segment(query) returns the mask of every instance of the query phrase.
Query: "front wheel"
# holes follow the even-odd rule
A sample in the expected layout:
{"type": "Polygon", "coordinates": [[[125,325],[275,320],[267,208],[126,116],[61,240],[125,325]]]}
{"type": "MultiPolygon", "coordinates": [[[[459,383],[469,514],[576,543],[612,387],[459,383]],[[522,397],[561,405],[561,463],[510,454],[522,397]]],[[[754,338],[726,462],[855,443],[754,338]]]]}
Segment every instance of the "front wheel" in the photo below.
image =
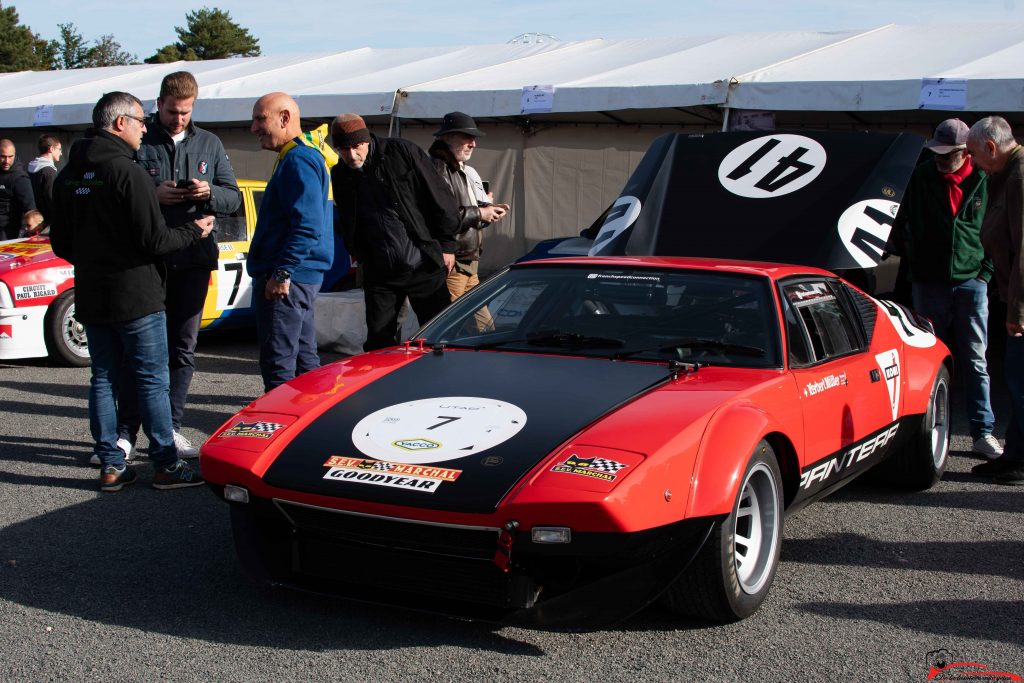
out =
{"type": "Polygon", "coordinates": [[[772,448],[766,441],[760,441],[750,457],[731,513],[712,533],[690,566],[665,592],[665,601],[672,611],[689,616],[721,622],[734,622],[747,617],[757,610],[767,596],[778,564],[783,530],[783,502],[780,470],[772,448]]]}
{"type": "Polygon", "coordinates": [[[44,328],[46,347],[51,358],[57,362],[75,367],[84,367],[90,364],[88,345],[84,326],[75,317],[75,304],[74,289],[69,289],[54,300],[46,314],[44,328]]]}

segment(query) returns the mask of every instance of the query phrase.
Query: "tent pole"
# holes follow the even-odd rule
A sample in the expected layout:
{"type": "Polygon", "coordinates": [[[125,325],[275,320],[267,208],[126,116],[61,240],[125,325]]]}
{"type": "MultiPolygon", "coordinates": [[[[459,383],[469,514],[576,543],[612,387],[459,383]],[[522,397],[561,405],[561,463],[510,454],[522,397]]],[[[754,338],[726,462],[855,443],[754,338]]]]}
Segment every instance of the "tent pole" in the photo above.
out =
{"type": "Polygon", "coordinates": [[[730,107],[723,107],[722,132],[728,132],[729,128],[730,107]]]}
{"type": "Polygon", "coordinates": [[[397,89],[394,94],[392,107],[389,122],[388,137],[400,137],[400,121],[396,115],[399,108],[400,98],[402,93],[401,89],[397,89]]]}

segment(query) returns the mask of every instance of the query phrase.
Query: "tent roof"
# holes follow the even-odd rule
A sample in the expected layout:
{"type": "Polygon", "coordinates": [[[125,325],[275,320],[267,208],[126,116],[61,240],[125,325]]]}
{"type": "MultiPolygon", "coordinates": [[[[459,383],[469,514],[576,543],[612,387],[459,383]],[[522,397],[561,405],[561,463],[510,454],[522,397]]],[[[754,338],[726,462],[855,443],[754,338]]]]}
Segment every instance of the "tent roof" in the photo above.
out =
{"type": "Polygon", "coordinates": [[[650,39],[610,40],[388,49],[360,48],[341,52],[73,70],[0,74],[0,128],[31,127],[37,120],[37,107],[53,106],[49,125],[64,127],[88,125],[94,103],[101,93],[118,89],[134,93],[150,105],[165,74],[182,69],[193,71],[201,85],[194,116],[205,123],[248,122],[254,100],[269,91],[282,90],[295,96],[306,118],[327,118],[344,111],[419,119],[440,119],[447,111],[460,110],[478,117],[519,116],[524,86],[554,85],[552,115],[609,112],[613,120],[642,120],[644,110],[715,106],[782,111],[886,112],[920,110],[922,78],[967,79],[965,112],[1024,112],[1024,23],[903,26],[889,25],[873,29],[830,32],[796,31],[650,39]]]}

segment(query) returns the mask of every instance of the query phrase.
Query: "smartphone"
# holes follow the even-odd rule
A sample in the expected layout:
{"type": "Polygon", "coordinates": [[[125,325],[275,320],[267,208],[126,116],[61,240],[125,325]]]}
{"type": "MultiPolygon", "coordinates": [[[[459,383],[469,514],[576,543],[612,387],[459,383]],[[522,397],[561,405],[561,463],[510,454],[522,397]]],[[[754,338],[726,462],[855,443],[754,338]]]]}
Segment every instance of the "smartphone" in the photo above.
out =
{"type": "Polygon", "coordinates": [[[489,187],[489,181],[481,181],[485,194],[490,192],[489,187]]]}
{"type": "Polygon", "coordinates": [[[176,184],[176,189],[191,189],[193,186],[192,182],[189,178],[184,180],[178,180],[176,184]]]}

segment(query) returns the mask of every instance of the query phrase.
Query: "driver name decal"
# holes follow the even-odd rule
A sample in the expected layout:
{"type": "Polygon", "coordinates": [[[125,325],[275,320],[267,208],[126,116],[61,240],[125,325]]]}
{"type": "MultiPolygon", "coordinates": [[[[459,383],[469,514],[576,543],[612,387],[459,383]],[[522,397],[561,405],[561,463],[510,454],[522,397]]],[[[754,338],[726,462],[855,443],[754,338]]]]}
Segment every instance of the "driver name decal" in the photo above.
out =
{"type": "Polygon", "coordinates": [[[846,372],[836,374],[832,374],[825,376],[818,380],[807,383],[804,388],[804,396],[813,396],[833,388],[848,385],[848,380],[846,372]]]}
{"type": "Polygon", "coordinates": [[[808,137],[790,134],[778,134],[760,137],[742,144],[727,155],[718,167],[718,180],[726,190],[741,197],[760,199],[779,197],[795,192],[811,184],[823,172],[827,159],[827,153],[820,143],[808,137]]]}
{"type": "Polygon", "coordinates": [[[322,465],[330,469],[323,475],[324,480],[388,487],[434,494],[443,483],[456,481],[462,472],[461,470],[406,464],[380,460],[355,458],[340,456],[332,456],[322,465]]]}

